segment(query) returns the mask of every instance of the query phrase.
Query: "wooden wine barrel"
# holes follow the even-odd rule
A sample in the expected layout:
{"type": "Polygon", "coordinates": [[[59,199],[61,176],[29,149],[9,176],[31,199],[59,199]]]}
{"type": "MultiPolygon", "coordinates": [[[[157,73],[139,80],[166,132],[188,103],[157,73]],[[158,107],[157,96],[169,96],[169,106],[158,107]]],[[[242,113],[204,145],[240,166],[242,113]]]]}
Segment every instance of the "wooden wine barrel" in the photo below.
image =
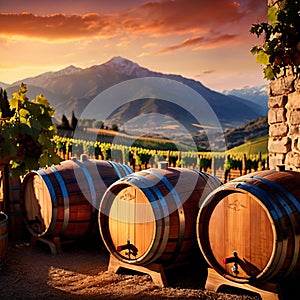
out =
{"type": "Polygon", "coordinates": [[[5,263],[6,255],[7,257],[8,245],[8,217],[5,213],[1,211],[0,214],[0,269],[1,271],[5,263]]]}
{"type": "Polygon", "coordinates": [[[102,239],[107,249],[117,260],[134,265],[143,266],[154,262],[166,265],[181,263],[188,263],[192,257],[194,251],[200,254],[197,242],[195,225],[200,203],[212,190],[221,185],[220,180],[213,176],[193,169],[173,168],[162,169],[156,168],[149,168],[126,176],[112,184],[105,193],[100,203],[99,216],[99,228],[102,239]]]}
{"type": "Polygon", "coordinates": [[[211,267],[225,278],[238,283],[246,283],[254,285],[269,282],[277,282],[300,275],[300,173],[293,171],[282,171],[268,170],[251,173],[235,179],[223,185],[210,194],[202,204],[200,208],[197,220],[197,237],[199,246],[204,257],[211,267]]]}
{"type": "Polygon", "coordinates": [[[74,158],[63,162],[59,165],[31,172],[25,175],[22,185],[22,190],[25,214],[25,222],[28,229],[31,234],[36,237],[53,237],[58,236],[66,238],[75,239],[85,237],[90,234],[95,225],[98,230],[97,220],[99,204],[101,198],[109,185],[133,171],[129,166],[108,161],[103,160],[87,159],[84,156],[82,160],[78,160],[74,158]]]}

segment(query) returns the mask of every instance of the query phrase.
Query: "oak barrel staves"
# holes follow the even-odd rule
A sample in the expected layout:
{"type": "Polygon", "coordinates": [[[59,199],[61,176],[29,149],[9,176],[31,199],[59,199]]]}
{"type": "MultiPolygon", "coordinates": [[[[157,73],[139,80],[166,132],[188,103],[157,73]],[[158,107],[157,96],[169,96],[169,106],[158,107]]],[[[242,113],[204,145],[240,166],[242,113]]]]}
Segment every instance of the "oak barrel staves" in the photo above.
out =
{"type": "Polygon", "coordinates": [[[209,265],[225,278],[238,283],[245,283],[254,285],[269,282],[277,282],[300,275],[300,173],[293,171],[283,171],[268,170],[251,173],[235,179],[216,189],[201,205],[197,220],[197,239],[201,251],[209,265]]]}
{"type": "Polygon", "coordinates": [[[94,227],[98,228],[97,221],[99,202],[109,185],[124,176],[132,172],[130,167],[110,161],[89,159],[78,160],[74,158],[63,162],[59,165],[28,173],[24,178],[22,185],[22,191],[24,200],[25,220],[26,225],[30,232],[35,237],[53,237],[57,236],[67,238],[75,239],[87,236],[92,232],[94,227]]]}
{"type": "Polygon", "coordinates": [[[187,168],[170,168],[164,169],[152,168],[147,170],[141,171],[127,175],[110,186],[102,198],[99,213],[99,229],[104,243],[111,254],[120,261],[130,264],[144,266],[154,262],[167,265],[190,262],[194,253],[198,251],[195,228],[195,224],[200,202],[214,189],[222,184],[220,180],[213,176],[187,168]]]}

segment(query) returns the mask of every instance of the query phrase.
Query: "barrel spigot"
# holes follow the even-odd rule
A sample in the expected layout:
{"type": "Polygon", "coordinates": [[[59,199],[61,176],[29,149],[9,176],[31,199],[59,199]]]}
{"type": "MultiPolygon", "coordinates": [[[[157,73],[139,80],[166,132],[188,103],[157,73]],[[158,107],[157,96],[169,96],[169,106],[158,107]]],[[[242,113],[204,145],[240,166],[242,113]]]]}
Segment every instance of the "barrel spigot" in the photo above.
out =
{"type": "Polygon", "coordinates": [[[127,244],[117,246],[116,249],[119,252],[123,250],[128,250],[128,252],[125,252],[125,256],[126,255],[130,258],[131,255],[136,256],[137,256],[138,250],[133,244],[132,245],[129,239],[127,240],[127,244]]]}
{"type": "Polygon", "coordinates": [[[237,251],[234,251],[232,257],[227,257],[222,259],[222,261],[224,264],[233,263],[233,267],[232,265],[231,270],[235,275],[237,275],[239,274],[238,265],[238,255],[237,251]]]}

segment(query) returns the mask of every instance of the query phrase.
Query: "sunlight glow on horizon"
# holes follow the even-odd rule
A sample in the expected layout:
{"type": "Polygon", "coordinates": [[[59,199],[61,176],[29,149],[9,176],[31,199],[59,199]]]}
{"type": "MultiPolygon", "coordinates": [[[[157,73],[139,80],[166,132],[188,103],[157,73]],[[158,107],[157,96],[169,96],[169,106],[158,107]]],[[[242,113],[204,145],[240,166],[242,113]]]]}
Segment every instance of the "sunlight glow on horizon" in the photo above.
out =
{"type": "Polygon", "coordinates": [[[146,0],[118,1],[110,5],[104,1],[86,0],[86,8],[80,7],[80,0],[73,0],[74,8],[72,13],[69,0],[65,5],[57,1],[41,3],[35,0],[36,8],[32,9],[20,0],[13,0],[9,3],[3,4],[0,10],[0,39],[2,44],[0,70],[0,82],[8,84],[47,72],[55,72],[72,65],[83,69],[104,63],[115,56],[121,56],[153,71],[179,75],[199,81],[207,87],[218,91],[249,86],[262,85],[268,83],[263,78],[261,66],[257,64],[254,57],[249,52],[254,43],[260,42],[248,33],[251,25],[264,17],[268,6],[253,0],[235,1],[219,0],[217,8],[214,1],[194,0],[185,1],[183,0],[147,2],[146,0]],[[19,13],[22,7],[27,13],[19,13]],[[55,13],[54,3],[57,7],[55,13]]]}

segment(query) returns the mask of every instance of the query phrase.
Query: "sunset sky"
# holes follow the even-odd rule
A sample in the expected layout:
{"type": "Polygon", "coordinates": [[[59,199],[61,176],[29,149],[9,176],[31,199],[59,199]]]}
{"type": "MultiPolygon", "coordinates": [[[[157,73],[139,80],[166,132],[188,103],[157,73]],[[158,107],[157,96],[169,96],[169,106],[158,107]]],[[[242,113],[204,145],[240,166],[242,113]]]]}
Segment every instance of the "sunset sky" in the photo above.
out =
{"type": "Polygon", "coordinates": [[[186,77],[196,79],[211,89],[219,91],[247,86],[266,84],[267,82],[263,77],[261,66],[257,64],[255,58],[250,52],[251,47],[262,42],[248,32],[252,24],[266,21],[267,0],[152,0],[64,0],[28,0],[0,0],[0,39],[1,43],[0,54],[0,82],[10,83],[49,71],[57,71],[70,65],[84,68],[104,63],[114,56],[121,56],[152,70],[170,74],[179,74],[186,77]]]}

